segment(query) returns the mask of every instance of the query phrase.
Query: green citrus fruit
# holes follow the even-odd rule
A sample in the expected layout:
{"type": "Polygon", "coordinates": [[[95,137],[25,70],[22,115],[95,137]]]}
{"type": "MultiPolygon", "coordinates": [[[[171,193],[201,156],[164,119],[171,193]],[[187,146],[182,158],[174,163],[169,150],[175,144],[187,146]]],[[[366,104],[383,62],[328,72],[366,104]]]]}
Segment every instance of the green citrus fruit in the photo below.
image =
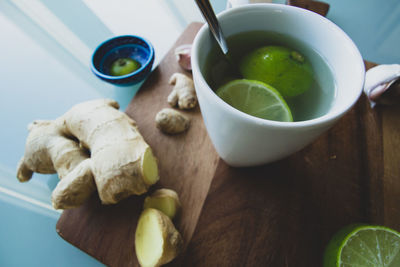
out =
{"type": "Polygon", "coordinates": [[[135,71],[141,67],[140,63],[130,58],[119,58],[112,63],[110,69],[110,74],[113,76],[120,76],[128,74],[135,71]]]}
{"type": "Polygon", "coordinates": [[[251,80],[239,79],[227,83],[227,84],[219,88],[216,92],[217,95],[231,106],[241,111],[253,116],[265,119],[279,121],[293,121],[291,112],[285,101],[276,89],[262,82],[251,80]]]}
{"type": "Polygon", "coordinates": [[[354,224],[346,227],[337,232],[326,247],[324,257],[323,267],[396,267],[400,266],[400,233],[386,227],[378,226],[354,224]]]}
{"type": "Polygon", "coordinates": [[[284,98],[296,96],[303,93],[309,89],[313,82],[313,73],[311,65],[304,57],[303,55],[296,51],[282,46],[265,46],[254,50],[244,56],[240,62],[239,67],[241,73],[245,79],[258,80],[271,85],[279,91],[284,98]]]}

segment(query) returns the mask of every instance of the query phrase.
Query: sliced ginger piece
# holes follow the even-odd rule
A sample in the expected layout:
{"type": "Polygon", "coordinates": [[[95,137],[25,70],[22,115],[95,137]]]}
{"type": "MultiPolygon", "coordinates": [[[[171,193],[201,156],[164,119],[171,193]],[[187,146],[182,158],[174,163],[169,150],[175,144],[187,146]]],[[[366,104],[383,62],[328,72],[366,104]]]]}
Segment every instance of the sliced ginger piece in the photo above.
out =
{"type": "Polygon", "coordinates": [[[166,215],[172,220],[180,210],[181,206],[181,204],[179,200],[179,198],[176,192],[170,189],[159,189],[154,192],[151,196],[146,197],[145,201],[144,202],[144,209],[151,208],[157,209],[158,210],[162,212],[166,215]]]}
{"type": "Polygon", "coordinates": [[[148,185],[152,185],[156,183],[158,181],[159,177],[157,161],[156,157],[153,155],[152,151],[149,146],[144,153],[142,159],[141,165],[142,165],[143,178],[144,182],[148,185]]]}
{"type": "Polygon", "coordinates": [[[143,267],[157,267],[172,261],[179,253],[182,249],[183,245],[183,241],[181,236],[174,226],[171,220],[165,214],[158,210],[150,208],[143,210],[138,222],[135,235],[135,249],[139,264],[143,267]]]}

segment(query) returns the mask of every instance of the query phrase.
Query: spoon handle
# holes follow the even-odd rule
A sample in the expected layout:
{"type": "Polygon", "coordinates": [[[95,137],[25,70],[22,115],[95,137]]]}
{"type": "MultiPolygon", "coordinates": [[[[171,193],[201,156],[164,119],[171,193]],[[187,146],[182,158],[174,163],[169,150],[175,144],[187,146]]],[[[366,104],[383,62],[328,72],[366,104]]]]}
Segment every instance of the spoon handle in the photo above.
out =
{"type": "Polygon", "coordinates": [[[209,26],[211,31],[218,43],[221,48],[223,53],[227,56],[228,51],[228,47],[217,19],[209,1],[210,0],[195,0],[203,16],[207,22],[209,26]]]}

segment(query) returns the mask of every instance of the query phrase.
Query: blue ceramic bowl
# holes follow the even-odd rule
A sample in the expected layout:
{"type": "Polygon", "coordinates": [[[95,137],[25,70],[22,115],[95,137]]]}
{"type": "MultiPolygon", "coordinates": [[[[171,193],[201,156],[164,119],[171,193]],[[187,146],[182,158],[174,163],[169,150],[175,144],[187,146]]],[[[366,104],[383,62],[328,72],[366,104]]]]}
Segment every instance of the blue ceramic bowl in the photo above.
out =
{"type": "Polygon", "coordinates": [[[126,35],[122,36],[118,36],[105,41],[96,48],[92,56],[91,69],[96,76],[105,81],[120,86],[126,86],[135,84],[145,79],[151,71],[154,60],[154,49],[150,42],[141,37],[132,35],[126,35]],[[110,68],[113,62],[120,58],[130,58],[140,63],[141,67],[135,71],[125,75],[119,76],[114,76],[110,74],[110,68]]]}

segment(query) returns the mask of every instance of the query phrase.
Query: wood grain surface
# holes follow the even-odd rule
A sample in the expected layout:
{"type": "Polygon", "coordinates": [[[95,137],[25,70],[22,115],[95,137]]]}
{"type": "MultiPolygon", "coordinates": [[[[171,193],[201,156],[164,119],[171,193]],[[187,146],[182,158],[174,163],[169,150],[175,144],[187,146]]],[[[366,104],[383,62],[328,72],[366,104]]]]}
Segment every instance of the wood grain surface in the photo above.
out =
{"type": "MultiPolygon", "coordinates": [[[[176,71],[183,72],[176,64],[172,49],[130,104],[126,112],[137,121],[140,130],[160,160],[161,181],[158,187],[172,188],[180,194],[183,204],[183,213],[176,223],[186,242],[186,250],[168,266],[265,266],[282,267],[321,266],[324,247],[335,232],[347,224],[360,222],[384,225],[400,230],[400,154],[400,106],[370,108],[364,94],[354,107],[332,128],[313,143],[301,151],[283,160],[259,167],[247,168],[231,168],[218,158],[206,133],[199,110],[187,113],[194,120],[188,134],[179,136],[164,136],[154,127],[153,119],[157,111],[168,106],[165,100],[171,88],[167,83],[169,76],[176,71]]],[[[101,206],[95,194],[89,202],[80,208],[64,211],[57,225],[57,231],[66,240],[109,266],[138,266],[134,250],[134,233],[144,197],[132,197],[114,206],[101,206]]],[[[176,44],[190,43],[201,24],[191,24],[176,44]]],[[[366,62],[366,68],[373,67],[372,63],[366,62]]]]}
{"type": "MultiPolygon", "coordinates": [[[[342,227],[352,223],[366,223],[384,225],[400,230],[400,156],[398,152],[400,145],[400,106],[370,108],[367,98],[363,95],[355,106],[330,130],[308,147],[286,159],[260,167],[235,169],[220,161],[196,229],[182,262],[182,266],[321,266],[324,248],[334,233],[342,227]]],[[[372,67],[374,64],[366,62],[366,68],[372,67]]]]}
{"type": "Polygon", "coordinates": [[[302,8],[307,9],[314,12],[319,14],[323,16],[326,16],[329,10],[330,5],[327,3],[319,1],[309,0],[287,0],[287,4],[290,5],[302,8]]]}

